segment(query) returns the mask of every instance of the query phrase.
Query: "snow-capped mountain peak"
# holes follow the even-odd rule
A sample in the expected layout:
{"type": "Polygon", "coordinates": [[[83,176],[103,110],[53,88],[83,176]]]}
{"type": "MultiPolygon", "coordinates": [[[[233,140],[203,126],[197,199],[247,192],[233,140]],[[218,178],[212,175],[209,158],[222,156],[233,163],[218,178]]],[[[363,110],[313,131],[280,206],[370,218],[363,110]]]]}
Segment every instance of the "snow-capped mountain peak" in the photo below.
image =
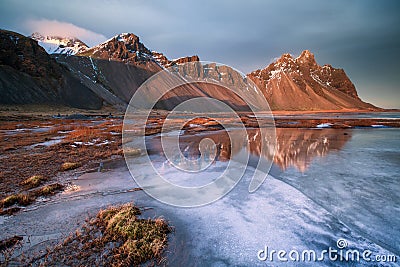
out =
{"type": "Polygon", "coordinates": [[[78,54],[81,56],[87,56],[95,58],[100,58],[104,59],[115,60],[132,63],[140,61],[147,61],[151,59],[151,51],[145,47],[143,43],[141,43],[139,37],[132,33],[123,33],[115,36],[102,43],[91,48],[86,51],[78,54]]]}
{"type": "Polygon", "coordinates": [[[78,39],[74,37],[49,36],[45,36],[35,31],[30,37],[38,42],[38,44],[44,48],[48,54],[61,54],[72,55],[86,51],[89,47],[85,43],[78,39]]]}

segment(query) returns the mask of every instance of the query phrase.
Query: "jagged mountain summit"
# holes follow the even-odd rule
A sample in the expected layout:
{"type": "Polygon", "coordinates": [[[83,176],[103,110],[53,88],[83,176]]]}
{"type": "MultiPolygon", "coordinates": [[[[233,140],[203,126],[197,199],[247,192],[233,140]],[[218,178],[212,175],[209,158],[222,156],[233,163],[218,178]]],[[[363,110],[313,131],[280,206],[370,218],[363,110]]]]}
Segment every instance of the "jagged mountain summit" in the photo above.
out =
{"type": "Polygon", "coordinates": [[[86,56],[99,59],[104,59],[122,61],[129,63],[134,63],[145,60],[151,58],[151,51],[145,47],[143,43],[140,42],[139,37],[131,33],[123,33],[117,35],[110,39],[81,53],[77,54],[80,56],[86,56]]]}
{"type": "Polygon", "coordinates": [[[89,48],[85,43],[77,38],[73,37],[49,36],[45,36],[37,32],[28,37],[37,41],[39,45],[45,49],[48,54],[57,54],[74,55],[78,53],[81,53],[85,51],[89,48]]]}
{"type": "Polygon", "coordinates": [[[140,64],[151,62],[157,63],[160,67],[168,67],[172,65],[182,63],[194,61],[199,61],[198,56],[184,57],[172,60],[169,60],[163,53],[155,51],[151,51],[141,42],[139,37],[132,33],[121,33],[100,44],[76,55],[81,56],[85,56],[97,59],[101,59],[117,61],[121,61],[125,63],[140,64]]]}
{"type": "Polygon", "coordinates": [[[284,54],[277,60],[265,68],[251,72],[248,76],[251,79],[260,87],[270,104],[272,109],[279,110],[329,110],[352,109],[377,109],[372,105],[364,102],[359,98],[355,87],[344,71],[343,69],[334,68],[330,65],[318,65],[313,54],[309,51],[305,50],[296,58],[289,54],[284,54]]]}

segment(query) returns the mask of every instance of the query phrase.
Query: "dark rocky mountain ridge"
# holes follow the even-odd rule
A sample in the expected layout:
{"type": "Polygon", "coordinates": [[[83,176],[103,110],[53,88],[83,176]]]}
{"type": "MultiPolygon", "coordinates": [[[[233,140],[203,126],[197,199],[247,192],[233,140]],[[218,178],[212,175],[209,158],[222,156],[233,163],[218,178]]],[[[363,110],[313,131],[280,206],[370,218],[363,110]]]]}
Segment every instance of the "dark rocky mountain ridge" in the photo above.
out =
{"type": "MultiPolygon", "coordinates": [[[[260,88],[273,110],[376,110],[374,106],[364,102],[359,98],[354,85],[347,76],[343,69],[336,69],[329,65],[319,66],[311,52],[303,51],[299,57],[295,58],[288,54],[284,54],[275,62],[263,69],[257,70],[243,78],[228,66],[219,66],[215,64],[200,64],[198,56],[185,57],[170,61],[163,53],[150,50],[140,41],[139,37],[131,33],[120,34],[96,46],[84,50],[76,55],[64,54],[54,54],[50,56],[36,41],[18,34],[7,31],[1,31],[0,82],[1,103],[56,103],[85,108],[98,108],[105,103],[124,108],[141,84],[154,74],[174,65],[182,76],[189,75],[214,81],[219,81],[228,86],[236,86],[241,87],[245,79],[250,79],[260,88]],[[188,65],[182,64],[192,62],[188,65]]],[[[158,108],[169,109],[190,97],[205,96],[213,97],[225,102],[235,109],[243,110],[245,103],[240,97],[215,85],[200,83],[176,89],[163,98],[158,108]]]]}

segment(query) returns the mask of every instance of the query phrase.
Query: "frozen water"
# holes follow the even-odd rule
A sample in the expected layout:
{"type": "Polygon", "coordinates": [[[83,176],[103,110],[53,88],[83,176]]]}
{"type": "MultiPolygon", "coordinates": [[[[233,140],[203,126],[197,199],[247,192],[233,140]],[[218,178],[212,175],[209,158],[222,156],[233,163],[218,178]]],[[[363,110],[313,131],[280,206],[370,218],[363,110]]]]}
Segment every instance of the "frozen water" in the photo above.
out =
{"type": "Polygon", "coordinates": [[[399,214],[400,208],[400,129],[354,129],[352,133],[352,139],[338,152],[329,154],[325,157],[316,158],[307,171],[302,173],[295,169],[291,168],[280,174],[277,178],[293,186],[320,205],[360,234],[398,254],[400,250],[400,218],[399,214]]]}
{"type": "MultiPolygon", "coordinates": [[[[250,195],[247,189],[253,169],[249,167],[240,183],[222,199],[206,206],[191,209],[175,208],[150,200],[155,209],[169,219],[176,228],[176,235],[172,245],[169,259],[172,266],[237,266],[280,265],[279,261],[259,261],[256,253],[267,245],[270,249],[281,250],[313,250],[319,253],[329,247],[337,250],[336,241],[340,238],[346,239],[350,249],[357,249],[361,253],[368,248],[375,255],[379,254],[399,256],[400,220],[398,215],[400,207],[400,183],[398,174],[400,166],[400,131],[396,129],[360,129],[350,130],[351,136],[342,145],[343,130],[322,129],[321,136],[322,144],[331,147],[325,147],[324,153],[307,160],[306,168],[296,168],[296,163],[283,170],[276,165],[273,169],[272,174],[257,191],[250,195]],[[331,144],[340,141],[341,145],[331,144]],[[333,136],[336,131],[338,136],[333,136]]],[[[197,177],[206,180],[225,162],[220,162],[197,177]]],[[[164,166],[164,177],[174,181],[178,179],[171,166],[164,166]]],[[[341,266],[367,266],[367,261],[358,262],[340,262],[341,266]]],[[[330,261],[325,257],[324,266],[338,266],[338,262],[330,261]]],[[[312,141],[306,150],[310,153],[317,146],[312,141]]],[[[307,262],[307,266],[321,266],[321,262],[307,262]]],[[[179,175],[180,181],[191,182],[185,175],[179,175]]],[[[139,199],[140,203],[149,203],[147,199],[139,199]]],[[[297,266],[305,266],[302,262],[297,262],[297,266]]],[[[315,130],[303,130],[307,132],[320,132],[315,130]]],[[[290,262],[290,266],[296,266],[296,262],[290,262]]],[[[291,142],[295,143],[299,141],[292,138],[291,142]]],[[[300,151],[295,146],[293,150],[300,151]]],[[[195,180],[192,185],[197,185],[195,180]]]]}

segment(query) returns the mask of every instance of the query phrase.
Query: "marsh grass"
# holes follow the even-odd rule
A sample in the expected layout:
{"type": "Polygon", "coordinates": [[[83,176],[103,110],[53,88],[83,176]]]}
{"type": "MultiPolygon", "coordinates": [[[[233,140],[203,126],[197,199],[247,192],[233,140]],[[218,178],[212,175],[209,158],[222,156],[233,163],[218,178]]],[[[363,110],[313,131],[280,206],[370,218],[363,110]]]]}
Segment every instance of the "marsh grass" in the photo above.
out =
{"type": "Polygon", "coordinates": [[[121,145],[121,135],[110,134],[110,131],[117,132],[122,128],[122,120],[116,119],[99,124],[103,119],[94,121],[90,120],[65,120],[40,118],[21,120],[15,117],[16,121],[1,121],[0,126],[0,154],[5,159],[0,161],[0,215],[10,215],[19,211],[21,207],[31,203],[40,195],[47,196],[59,191],[58,187],[45,185],[55,183],[60,171],[67,171],[80,167],[83,171],[90,166],[109,159],[114,156],[119,157],[123,155],[121,145]],[[49,146],[30,146],[60,137],[61,133],[64,138],[59,143],[49,146]],[[86,142],[85,140],[98,144],[108,141],[105,145],[80,145],[74,143],[78,141],[86,142]],[[23,129],[19,131],[6,132],[17,129],[23,129]]]}
{"type": "Polygon", "coordinates": [[[68,138],[75,141],[82,141],[86,142],[93,139],[98,137],[100,133],[98,130],[92,127],[82,126],[80,126],[68,134],[68,138]]]}
{"type": "MultiPolygon", "coordinates": [[[[54,194],[60,191],[64,188],[62,184],[56,183],[45,185],[39,188],[32,191],[26,191],[28,192],[14,194],[7,196],[0,201],[0,215],[11,215],[21,210],[21,207],[10,207],[16,205],[23,206],[27,206],[31,204],[35,201],[37,197],[42,196],[49,196],[54,194]]],[[[37,179],[31,179],[36,180],[37,179]]]]}
{"type": "Polygon", "coordinates": [[[64,125],[57,125],[52,127],[49,131],[49,133],[54,134],[58,134],[58,132],[67,132],[72,131],[78,127],[74,124],[68,124],[64,125]]]}
{"type": "Polygon", "coordinates": [[[34,175],[27,179],[22,182],[21,181],[21,185],[25,186],[30,189],[38,186],[42,184],[47,179],[44,176],[40,175],[34,175]]]}
{"type": "Polygon", "coordinates": [[[32,193],[36,196],[46,196],[53,195],[58,192],[62,190],[64,188],[63,185],[62,185],[58,183],[54,183],[52,184],[46,185],[40,188],[32,193]]]}
{"type": "Polygon", "coordinates": [[[6,208],[11,206],[15,204],[21,205],[22,206],[26,206],[30,204],[34,201],[34,198],[28,194],[23,193],[19,193],[17,194],[13,194],[8,196],[4,198],[0,201],[0,207],[2,208],[6,208]]]}
{"type": "Polygon", "coordinates": [[[8,238],[5,239],[0,241],[0,251],[3,251],[7,249],[11,248],[21,241],[22,239],[23,241],[23,237],[15,235],[15,236],[8,238]]]}
{"type": "Polygon", "coordinates": [[[21,210],[21,208],[19,207],[12,207],[10,208],[4,209],[0,209],[0,216],[8,215],[8,216],[12,215],[17,212],[21,210]]]}
{"type": "Polygon", "coordinates": [[[10,266],[10,261],[14,252],[18,247],[22,247],[22,243],[23,237],[21,236],[14,235],[13,237],[5,238],[7,239],[0,240],[0,266],[10,266]]]}
{"type": "Polygon", "coordinates": [[[111,136],[110,131],[108,131],[102,128],[99,127],[101,126],[96,126],[96,128],[93,126],[80,126],[75,128],[74,129],[74,130],[68,133],[67,138],[65,139],[72,141],[88,142],[94,139],[96,139],[105,140],[111,138],[111,136]]]}
{"type": "Polygon", "coordinates": [[[56,265],[60,264],[69,265],[82,265],[91,266],[95,265],[108,266],[138,266],[144,263],[159,264],[164,260],[162,254],[167,244],[168,235],[172,230],[165,220],[160,218],[154,219],[143,219],[138,217],[141,213],[139,209],[131,204],[125,204],[123,205],[110,207],[104,210],[99,211],[95,218],[88,219],[82,228],[77,230],[51,251],[46,256],[42,264],[56,265]]]}
{"type": "Polygon", "coordinates": [[[75,169],[81,166],[81,164],[76,162],[66,162],[62,164],[60,168],[61,171],[66,171],[75,169]]]}

